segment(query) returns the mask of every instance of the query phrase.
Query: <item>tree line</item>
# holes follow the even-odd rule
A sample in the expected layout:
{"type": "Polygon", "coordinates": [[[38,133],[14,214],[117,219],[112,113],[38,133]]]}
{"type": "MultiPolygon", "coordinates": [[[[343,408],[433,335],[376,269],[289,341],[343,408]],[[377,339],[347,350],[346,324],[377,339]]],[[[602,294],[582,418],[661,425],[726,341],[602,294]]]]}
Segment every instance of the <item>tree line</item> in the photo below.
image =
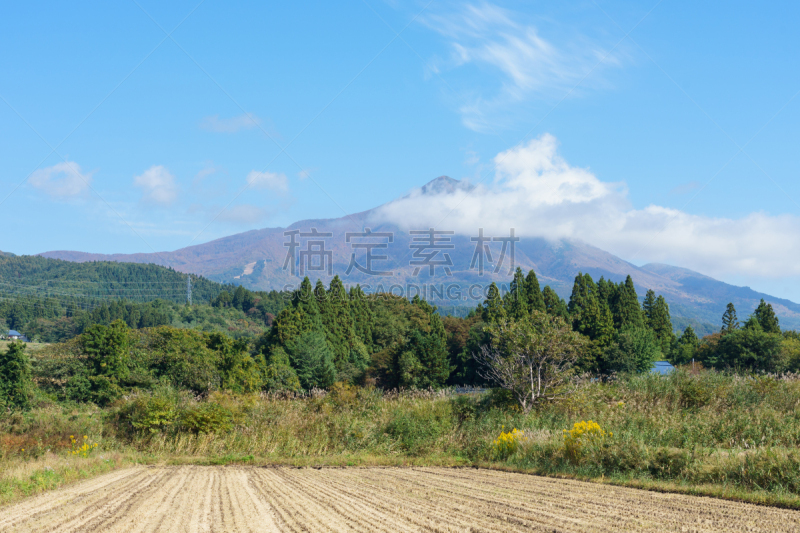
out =
{"type": "MultiPolygon", "coordinates": [[[[305,279],[259,336],[235,338],[224,331],[201,331],[164,325],[136,329],[127,319],[134,308],[120,302],[101,319],[111,322],[90,324],[74,339],[42,349],[27,363],[23,345],[15,342],[0,359],[3,404],[22,405],[34,377],[39,389],[55,399],[107,403],[130,391],[150,389],[164,384],[202,394],[218,389],[246,392],[324,388],[340,382],[389,388],[436,388],[448,385],[519,385],[519,364],[531,369],[562,385],[550,387],[545,379],[525,385],[520,401],[526,410],[539,398],[557,398],[575,373],[649,372],[654,360],[665,359],[679,365],[696,361],[708,367],[749,371],[800,371],[800,336],[795,332],[782,332],[773,307],[764,301],[742,325],[732,304],[727,307],[720,332],[698,339],[690,326],[679,337],[673,334],[667,300],[648,290],[641,302],[631,277],[620,284],[578,273],[568,302],[563,300],[548,286],[541,289],[535,272],[517,269],[507,291],[502,294],[495,283],[489,286],[486,299],[465,317],[440,316],[436,307],[417,297],[411,300],[387,294],[365,294],[358,285],[348,290],[337,276],[327,285],[305,279]]],[[[262,304],[257,294],[238,288],[225,296],[218,295],[210,306],[183,306],[183,312],[238,313],[239,317],[262,304]]],[[[262,307],[271,309],[276,300],[269,300],[262,307]]]]}

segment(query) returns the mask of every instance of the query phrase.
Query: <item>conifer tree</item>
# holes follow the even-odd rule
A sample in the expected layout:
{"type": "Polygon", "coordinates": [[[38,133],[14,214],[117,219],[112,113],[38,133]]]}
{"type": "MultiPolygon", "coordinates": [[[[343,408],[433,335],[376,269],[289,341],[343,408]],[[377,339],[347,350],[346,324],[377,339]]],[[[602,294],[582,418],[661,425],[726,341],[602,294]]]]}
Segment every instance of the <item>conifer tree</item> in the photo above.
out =
{"type": "Polygon", "coordinates": [[[614,340],[614,336],[615,332],[614,327],[613,316],[606,302],[592,295],[587,301],[581,312],[580,317],[576,323],[576,331],[588,337],[592,340],[600,347],[605,348],[611,345],[614,340]]]}
{"type": "Polygon", "coordinates": [[[567,305],[562,298],[560,298],[554,290],[549,285],[544,288],[542,292],[542,297],[546,313],[553,316],[559,316],[567,320],[569,315],[567,305]]]}
{"type": "Polygon", "coordinates": [[[721,332],[724,336],[724,334],[730,333],[739,328],[739,324],[736,311],[733,303],[728,303],[726,309],[726,310],[722,318],[722,325],[721,332]]]}
{"type": "Polygon", "coordinates": [[[614,283],[601,276],[597,283],[597,295],[600,300],[606,302],[611,307],[613,307],[613,303],[616,297],[617,287],[614,283]]]}
{"type": "Polygon", "coordinates": [[[489,324],[496,322],[506,317],[506,312],[503,306],[503,302],[499,292],[499,290],[495,282],[492,282],[487,292],[487,297],[483,304],[482,317],[483,321],[489,324]]]}
{"type": "Polygon", "coordinates": [[[651,289],[647,291],[647,292],[642,305],[643,313],[643,317],[646,325],[652,329],[651,323],[653,311],[656,301],[656,296],[654,291],[651,289]]]}
{"type": "Polygon", "coordinates": [[[544,299],[537,276],[534,270],[532,268],[528,273],[525,279],[525,283],[528,300],[528,312],[537,311],[545,312],[546,308],[544,299]]]}
{"type": "Polygon", "coordinates": [[[515,319],[520,319],[525,318],[529,315],[528,300],[528,292],[525,277],[520,267],[517,267],[512,281],[510,285],[510,290],[508,294],[504,296],[504,301],[507,317],[515,319]],[[507,302],[505,296],[508,296],[507,302]]]}
{"type": "Polygon", "coordinates": [[[780,333],[781,331],[778,319],[771,304],[767,303],[762,298],[754,313],[755,316],[761,326],[762,330],[766,333],[780,333]]]}
{"type": "Polygon", "coordinates": [[[695,332],[691,326],[687,326],[684,331],[679,340],[679,344],[696,348],[699,344],[699,340],[695,332]]]}
{"type": "Polygon", "coordinates": [[[581,324],[585,310],[594,302],[597,302],[597,287],[589,274],[584,274],[580,273],[576,276],[568,306],[568,310],[572,320],[573,328],[579,332],[582,328],[581,324]]]}
{"type": "Polygon", "coordinates": [[[663,296],[659,295],[656,300],[651,310],[649,324],[650,328],[655,332],[656,336],[661,344],[662,352],[666,357],[669,353],[672,345],[675,339],[670,314],[669,307],[663,296]]]}
{"type": "Polygon", "coordinates": [[[638,298],[632,278],[628,275],[626,280],[618,286],[614,300],[612,309],[617,330],[621,330],[624,326],[629,325],[636,327],[644,327],[643,313],[638,301],[638,298]]]}
{"type": "Polygon", "coordinates": [[[372,329],[374,320],[374,316],[366,301],[366,296],[360,286],[360,285],[350,288],[349,299],[349,306],[354,326],[355,333],[358,339],[363,343],[366,348],[368,353],[373,353],[374,349],[372,334],[372,329]]]}
{"type": "Polygon", "coordinates": [[[321,309],[320,317],[324,333],[334,355],[334,360],[338,366],[348,359],[355,340],[355,329],[349,307],[349,300],[343,284],[337,274],[332,280],[324,300],[320,303],[321,309]]]}
{"type": "Polygon", "coordinates": [[[29,407],[33,388],[30,363],[25,352],[25,344],[21,342],[11,342],[4,353],[0,351],[0,408],[7,407],[25,409],[29,407]]]}

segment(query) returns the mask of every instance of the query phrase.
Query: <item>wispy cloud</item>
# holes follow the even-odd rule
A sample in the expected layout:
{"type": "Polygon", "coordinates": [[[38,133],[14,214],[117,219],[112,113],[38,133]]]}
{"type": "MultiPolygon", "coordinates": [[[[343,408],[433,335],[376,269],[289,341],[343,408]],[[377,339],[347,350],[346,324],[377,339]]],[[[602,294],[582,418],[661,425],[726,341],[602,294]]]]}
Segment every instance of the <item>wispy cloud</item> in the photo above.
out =
{"type": "Polygon", "coordinates": [[[252,113],[245,113],[241,115],[229,118],[220,118],[219,114],[206,117],[200,122],[200,128],[207,131],[222,133],[234,133],[242,130],[246,130],[256,128],[261,125],[262,120],[252,113]]]}
{"type": "Polygon", "coordinates": [[[142,191],[142,200],[146,202],[162,205],[171,205],[177,198],[179,190],[174,177],[164,166],[158,165],[154,165],[148,169],[142,174],[134,177],[134,185],[142,191]]]}
{"type": "Polygon", "coordinates": [[[494,158],[495,180],[491,186],[480,186],[470,192],[459,189],[447,194],[423,194],[418,190],[408,197],[382,206],[378,211],[378,221],[389,221],[404,227],[435,227],[473,235],[480,226],[490,234],[508,234],[509,228],[515,228],[518,236],[581,240],[631,261],[661,262],[684,266],[714,276],[758,276],[768,278],[800,277],[800,217],[789,215],[773,216],[759,211],[738,219],[708,217],[657,205],[636,209],[631,206],[625,184],[602,181],[589,170],[570,166],[558,153],[556,139],[549,134],[499,154],[494,158]]]}
{"type": "Polygon", "coordinates": [[[92,179],[91,173],[86,173],[82,172],[80,167],[77,163],[69,161],[65,161],[52,166],[37,170],[29,178],[28,183],[35,188],[43,191],[50,196],[64,198],[77,196],[85,192],[90,186],[92,179]]]}
{"type": "MultiPolygon", "coordinates": [[[[481,84],[474,84],[469,93],[462,95],[465,101],[460,108],[464,124],[475,131],[485,131],[496,114],[506,111],[508,106],[536,97],[561,97],[596,70],[597,65],[620,65],[619,58],[608,52],[603,45],[572,31],[560,44],[545,38],[539,28],[525,21],[522,15],[489,3],[469,4],[450,10],[430,14],[422,19],[424,24],[444,37],[448,42],[451,54],[448,59],[432,67],[437,72],[472,65],[481,70],[473,78],[482,80],[481,84]],[[485,80],[496,81],[487,87],[485,80]]],[[[559,28],[557,33],[568,33],[559,28]]]]}
{"type": "Polygon", "coordinates": [[[289,189],[287,177],[283,173],[261,172],[254,170],[247,175],[246,180],[249,186],[256,189],[265,189],[280,193],[286,193],[289,189]]]}

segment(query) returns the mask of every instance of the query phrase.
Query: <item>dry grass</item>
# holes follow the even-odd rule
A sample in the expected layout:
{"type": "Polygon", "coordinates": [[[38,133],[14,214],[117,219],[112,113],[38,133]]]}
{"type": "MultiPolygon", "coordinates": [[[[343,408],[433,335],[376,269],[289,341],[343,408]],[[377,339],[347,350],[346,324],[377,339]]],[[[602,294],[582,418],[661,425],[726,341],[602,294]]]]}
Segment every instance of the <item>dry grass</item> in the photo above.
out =
{"type": "Polygon", "coordinates": [[[97,454],[86,458],[62,454],[47,453],[37,458],[12,458],[4,460],[0,469],[0,505],[7,504],[38,493],[58,488],[73,482],[97,476],[131,464],[135,461],[132,456],[114,452],[97,454]]]}
{"type": "Polygon", "coordinates": [[[719,531],[784,532],[800,530],[800,512],[690,496],[649,492],[626,488],[479,469],[407,468],[304,469],[237,467],[138,467],[121,470],[7,507],[0,511],[0,528],[4,531],[138,531],[335,531],[392,532],[433,531],[445,532],[480,531],[668,532],[673,531],[715,532],[719,531]]]}

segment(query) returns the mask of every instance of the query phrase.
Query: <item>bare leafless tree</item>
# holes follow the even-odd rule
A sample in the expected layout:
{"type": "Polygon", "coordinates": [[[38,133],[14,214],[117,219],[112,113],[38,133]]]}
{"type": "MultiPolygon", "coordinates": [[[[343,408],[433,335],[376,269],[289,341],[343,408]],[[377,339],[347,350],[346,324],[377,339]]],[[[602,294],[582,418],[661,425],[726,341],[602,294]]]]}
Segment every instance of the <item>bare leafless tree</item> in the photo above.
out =
{"type": "Polygon", "coordinates": [[[575,332],[561,318],[534,311],[529,318],[518,320],[502,320],[487,327],[492,339],[491,345],[482,347],[480,352],[472,355],[480,365],[479,374],[486,379],[511,392],[518,401],[524,412],[529,412],[537,402],[564,398],[577,388],[573,378],[574,365],[586,342],[585,338],[575,332]]]}

